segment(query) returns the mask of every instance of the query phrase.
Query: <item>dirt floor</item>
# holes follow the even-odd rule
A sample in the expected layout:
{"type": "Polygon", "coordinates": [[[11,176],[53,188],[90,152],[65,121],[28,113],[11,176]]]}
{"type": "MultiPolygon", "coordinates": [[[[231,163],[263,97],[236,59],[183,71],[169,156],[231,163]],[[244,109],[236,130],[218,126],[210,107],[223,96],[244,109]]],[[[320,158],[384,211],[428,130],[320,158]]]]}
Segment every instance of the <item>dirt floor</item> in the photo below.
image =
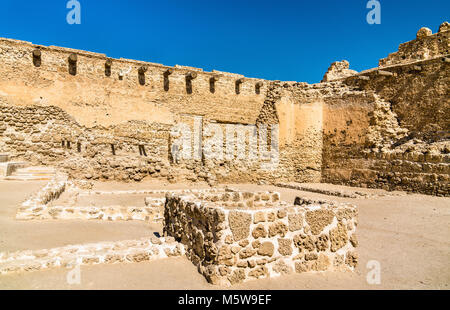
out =
{"type": "MultiPolygon", "coordinates": [[[[232,289],[450,289],[450,198],[442,198],[420,195],[385,196],[368,199],[363,198],[359,199],[343,198],[270,186],[242,185],[231,185],[232,187],[250,190],[275,190],[281,193],[281,199],[292,203],[296,196],[301,196],[350,202],[359,206],[359,224],[357,229],[359,240],[359,265],[355,273],[326,272],[319,274],[297,274],[248,282],[234,287],[232,289]],[[367,261],[377,260],[381,267],[381,285],[369,285],[366,280],[368,270],[367,261]]],[[[156,232],[161,232],[161,225],[135,221],[125,222],[81,221],[16,221],[14,217],[17,207],[28,196],[43,186],[46,182],[24,182],[0,181],[0,252],[30,249],[39,249],[91,242],[133,239],[149,236],[156,232]]],[[[69,270],[60,268],[46,271],[0,276],[0,289],[216,289],[220,288],[208,284],[187,259],[181,258],[172,258],[163,260],[142,263],[88,266],[81,266],[81,285],[69,285],[65,279],[69,270]]],[[[168,185],[143,182],[138,184],[98,183],[93,188],[97,190],[170,189],[187,188],[187,185],[172,184],[168,185]]],[[[352,188],[332,185],[319,185],[324,188],[352,190],[352,188]]],[[[387,192],[364,189],[356,189],[378,194],[384,194],[387,192]]]]}
{"type": "MultiPolygon", "coordinates": [[[[155,232],[162,233],[162,228],[161,224],[150,224],[139,221],[117,222],[93,221],[69,220],[64,221],[55,220],[21,221],[15,220],[15,216],[18,206],[29,197],[32,193],[37,191],[46,184],[46,181],[25,182],[15,181],[0,181],[0,252],[10,251],[48,249],[73,244],[77,244],[106,241],[114,241],[136,239],[143,237],[150,236],[155,232]]],[[[3,282],[0,276],[0,283],[3,282]]]]}

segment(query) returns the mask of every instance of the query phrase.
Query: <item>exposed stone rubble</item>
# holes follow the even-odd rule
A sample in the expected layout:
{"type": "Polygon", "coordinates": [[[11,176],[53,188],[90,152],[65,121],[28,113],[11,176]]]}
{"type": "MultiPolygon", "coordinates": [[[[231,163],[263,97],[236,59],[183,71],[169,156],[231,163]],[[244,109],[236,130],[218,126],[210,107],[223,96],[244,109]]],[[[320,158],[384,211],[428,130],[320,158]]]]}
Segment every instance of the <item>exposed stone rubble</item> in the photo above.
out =
{"type": "Polygon", "coordinates": [[[358,73],[357,71],[349,69],[349,62],[345,60],[341,61],[338,61],[331,64],[328,70],[324,76],[322,82],[331,82],[337,80],[343,79],[356,74],[358,73]]]}
{"type": "Polygon", "coordinates": [[[383,196],[393,196],[406,195],[404,194],[387,192],[382,194],[377,194],[364,192],[356,190],[335,190],[320,188],[308,184],[288,183],[278,183],[274,185],[279,187],[292,189],[309,192],[317,193],[332,196],[347,198],[364,198],[368,199],[383,196]]]}
{"type": "Polygon", "coordinates": [[[129,240],[113,242],[106,242],[77,245],[73,245],[57,248],[32,251],[31,250],[21,251],[10,253],[6,252],[0,253],[0,275],[3,275],[12,273],[36,271],[59,267],[72,268],[83,265],[113,264],[116,263],[135,263],[184,255],[184,249],[183,245],[174,241],[173,238],[158,238],[154,236],[137,240],[129,240]]]}
{"type": "Polygon", "coordinates": [[[358,256],[355,250],[357,244],[355,232],[357,224],[357,207],[347,204],[340,204],[323,201],[313,201],[296,205],[279,202],[279,193],[271,192],[252,193],[246,192],[226,192],[203,196],[172,194],[168,192],[166,199],[164,232],[185,245],[187,256],[211,284],[228,286],[260,278],[272,277],[290,273],[315,272],[330,270],[353,270],[357,264],[358,256]]]}
{"type": "Polygon", "coordinates": [[[27,208],[41,207],[46,205],[53,200],[57,199],[65,190],[68,183],[68,178],[66,174],[62,173],[58,173],[50,182],[34,195],[27,200],[22,204],[22,207],[27,208]]]}
{"type": "Polygon", "coordinates": [[[385,152],[392,149],[392,146],[398,141],[407,136],[408,130],[399,126],[397,115],[392,111],[390,102],[386,102],[377,96],[375,96],[374,110],[370,114],[370,125],[366,137],[366,145],[369,149],[366,152],[385,152]]]}
{"type": "Polygon", "coordinates": [[[333,62],[321,83],[266,81],[218,71],[209,72],[185,66],[169,67],[159,64],[109,59],[105,55],[63,48],[38,46],[28,42],[0,38],[0,84],[4,86],[0,95],[0,153],[9,153],[12,160],[61,169],[74,180],[116,181],[137,182],[148,179],[158,179],[165,182],[205,182],[212,187],[222,183],[330,183],[415,192],[443,196],[449,196],[449,124],[450,104],[447,99],[450,82],[449,24],[445,21],[434,35],[428,28],[419,29],[416,39],[400,45],[399,50],[379,62],[379,67],[359,72],[351,70],[347,61],[333,62]],[[211,149],[198,153],[194,146],[227,145],[237,131],[250,125],[250,129],[240,139],[241,144],[232,149],[232,157],[220,155],[210,158],[211,149]],[[176,136],[174,128],[182,123],[190,128],[193,149],[174,148],[176,136]],[[67,57],[73,53],[78,54],[77,72],[74,76],[68,72],[67,57]],[[38,48],[46,66],[36,66],[33,52],[38,48]],[[197,152],[197,157],[178,158],[177,151],[184,154],[197,152]],[[143,65],[146,69],[143,80],[135,79],[143,65]],[[240,156],[238,150],[249,155],[254,148],[258,156],[240,156]],[[224,135],[211,135],[211,128],[220,129],[224,135]],[[104,71],[107,59],[113,64],[109,73],[104,71]],[[254,132],[266,127],[267,133],[254,132]],[[187,83],[187,75],[196,77],[187,83]],[[270,143],[266,147],[260,143],[265,140],[270,143]],[[271,138],[272,129],[278,137],[271,138]],[[398,162],[388,162],[391,156],[398,162]]]}
{"type": "Polygon", "coordinates": [[[382,67],[400,63],[406,63],[418,60],[430,59],[435,57],[448,56],[449,54],[449,44],[450,28],[448,22],[445,22],[440,25],[438,33],[433,34],[429,28],[425,27],[418,30],[415,40],[401,44],[398,51],[389,55],[387,58],[380,60],[379,65],[382,67]]]}
{"type": "MultiPolygon", "coordinates": [[[[21,220],[34,220],[57,219],[67,220],[71,219],[88,220],[121,221],[127,221],[134,220],[150,222],[161,222],[163,219],[165,198],[146,197],[142,206],[123,206],[119,205],[95,206],[74,206],[76,197],[80,195],[122,195],[126,194],[130,195],[137,194],[165,194],[170,190],[144,190],[122,191],[85,191],[76,186],[79,182],[68,181],[67,175],[59,173],[42,189],[23,203],[16,213],[16,219],[21,220]],[[67,205],[52,204],[64,191],[68,192],[72,202],[67,205]]],[[[186,190],[173,190],[173,192],[186,193],[207,193],[221,191],[221,189],[188,189],[186,190]]]]}

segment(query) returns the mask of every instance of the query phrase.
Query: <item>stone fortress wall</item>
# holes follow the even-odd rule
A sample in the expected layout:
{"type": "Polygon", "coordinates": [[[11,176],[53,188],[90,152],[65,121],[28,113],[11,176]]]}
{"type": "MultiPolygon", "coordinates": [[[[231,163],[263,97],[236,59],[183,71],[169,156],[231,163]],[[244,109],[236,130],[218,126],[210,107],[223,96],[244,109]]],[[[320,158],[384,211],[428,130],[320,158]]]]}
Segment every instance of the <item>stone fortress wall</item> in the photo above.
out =
{"type": "Polygon", "coordinates": [[[404,190],[442,196],[449,196],[450,150],[450,119],[450,98],[449,94],[450,76],[449,40],[450,28],[448,23],[443,23],[436,34],[425,28],[420,29],[415,40],[400,45],[399,51],[380,61],[380,67],[372,69],[341,79],[342,83],[348,86],[356,87],[366,94],[371,94],[371,99],[362,103],[351,99],[329,98],[324,119],[324,146],[323,151],[322,182],[383,188],[389,190],[404,190]]]}
{"type": "MultiPolygon", "coordinates": [[[[421,28],[415,40],[401,45],[399,51],[380,61],[380,67],[357,73],[349,69],[348,63],[335,63],[329,69],[323,83],[314,84],[260,80],[218,71],[208,72],[195,68],[180,66],[170,67],[158,64],[122,59],[110,59],[106,55],[50,46],[46,47],[9,39],[0,39],[0,150],[20,160],[59,166],[75,178],[111,180],[141,180],[146,177],[155,177],[171,181],[244,182],[325,182],[411,191],[437,195],[449,195],[449,84],[449,25],[444,23],[437,34],[421,28]],[[239,128],[243,125],[268,126],[279,125],[279,166],[271,172],[261,168],[261,158],[246,160],[209,159],[202,156],[198,159],[174,161],[170,150],[171,130],[178,123],[193,123],[200,118],[200,142],[204,143],[210,125],[239,128]]],[[[249,138],[245,142],[247,150],[252,143],[249,138]]]]}

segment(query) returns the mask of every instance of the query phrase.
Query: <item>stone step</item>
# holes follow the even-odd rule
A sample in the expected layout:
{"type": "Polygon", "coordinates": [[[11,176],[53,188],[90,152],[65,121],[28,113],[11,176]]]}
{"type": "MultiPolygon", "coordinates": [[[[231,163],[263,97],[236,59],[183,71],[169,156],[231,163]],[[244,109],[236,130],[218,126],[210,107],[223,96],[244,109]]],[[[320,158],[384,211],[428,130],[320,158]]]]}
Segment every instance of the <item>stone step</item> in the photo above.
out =
{"type": "Polygon", "coordinates": [[[13,173],[18,169],[25,167],[27,164],[23,162],[8,162],[4,163],[0,163],[0,177],[5,177],[9,176],[13,173]]]}
{"type": "Polygon", "coordinates": [[[14,171],[14,174],[44,174],[53,175],[57,172],[53,170],[32,170],[18,169],[14,171]]]}
{"type": "Polygon", "coordinates": [[[23,172],[24,173],[55,173],[55,169],[53,167],[39,166],[28,166],[30,167],[26,167],[15,170],[19,173],[23,172]]]}
{"type": "Polygon", "coordinates": [[[7,154],[0,154],[0,163],[4,163],[9,161],[9,155],[7,154]]]}
{"type": "Polygon", "coordinates": [[[30,177],[41,177],[50,178],[55,176],[54,174],[48,173],[14,173],[8,176],[11,177],[25,177],[23,178],[30,177]]]}
{"type": "Polygon", "coordinates": [[[30,166],[26,167],[17,169],[12,173],[5,178],[5,180],[25,181],[50,180],[55,176],[56,172],[53,167],[41,166],[30,166]]]}
{"type": "Polygon", "coordinates": [[[50,180],[54,177],[52,176],[18,176],[12,175],[4,178],[4,180],[11,181],[37,181],[46,180],[50,180]]]}

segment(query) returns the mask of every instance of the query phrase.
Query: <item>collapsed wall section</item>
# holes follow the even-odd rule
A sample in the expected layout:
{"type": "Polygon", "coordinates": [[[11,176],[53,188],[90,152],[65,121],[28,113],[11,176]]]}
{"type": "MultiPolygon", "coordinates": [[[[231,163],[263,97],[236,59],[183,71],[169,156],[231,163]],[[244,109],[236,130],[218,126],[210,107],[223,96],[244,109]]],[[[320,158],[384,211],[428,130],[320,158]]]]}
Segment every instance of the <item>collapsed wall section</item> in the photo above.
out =
{"type": "Polygon", "coordinates": [[[439,33],[434,35],[423,29],[419,31],[417,39],[401,45],[399,51],[380,61],[381,67],[364,71],[342,80],[342,84],[359,90],[361,95],[350,94],[343,97],[333,96],[325,99],[322,181],[353,186],[374,187],[389,190],[403,190],[441,196],[450,196],[450,124],[448,116],[450,112],[449,90],[450,80],[450,61],[448,57],[449,29],[444,22],[439,33]]]}
{"type": "Polygon", "coordinates": [[[398,51],[390,54],[389,56],[379,61],[379,66],[382,67],[393,65],[409,63],[428,59],[448,55],[450,54],[449,44],[450,36],[450,25],[447,21],[441,24],[437,33],[433,34],[429,28],[423,27],[417,32],[416,39],[402,44],[400,44],[398,51]]]}

